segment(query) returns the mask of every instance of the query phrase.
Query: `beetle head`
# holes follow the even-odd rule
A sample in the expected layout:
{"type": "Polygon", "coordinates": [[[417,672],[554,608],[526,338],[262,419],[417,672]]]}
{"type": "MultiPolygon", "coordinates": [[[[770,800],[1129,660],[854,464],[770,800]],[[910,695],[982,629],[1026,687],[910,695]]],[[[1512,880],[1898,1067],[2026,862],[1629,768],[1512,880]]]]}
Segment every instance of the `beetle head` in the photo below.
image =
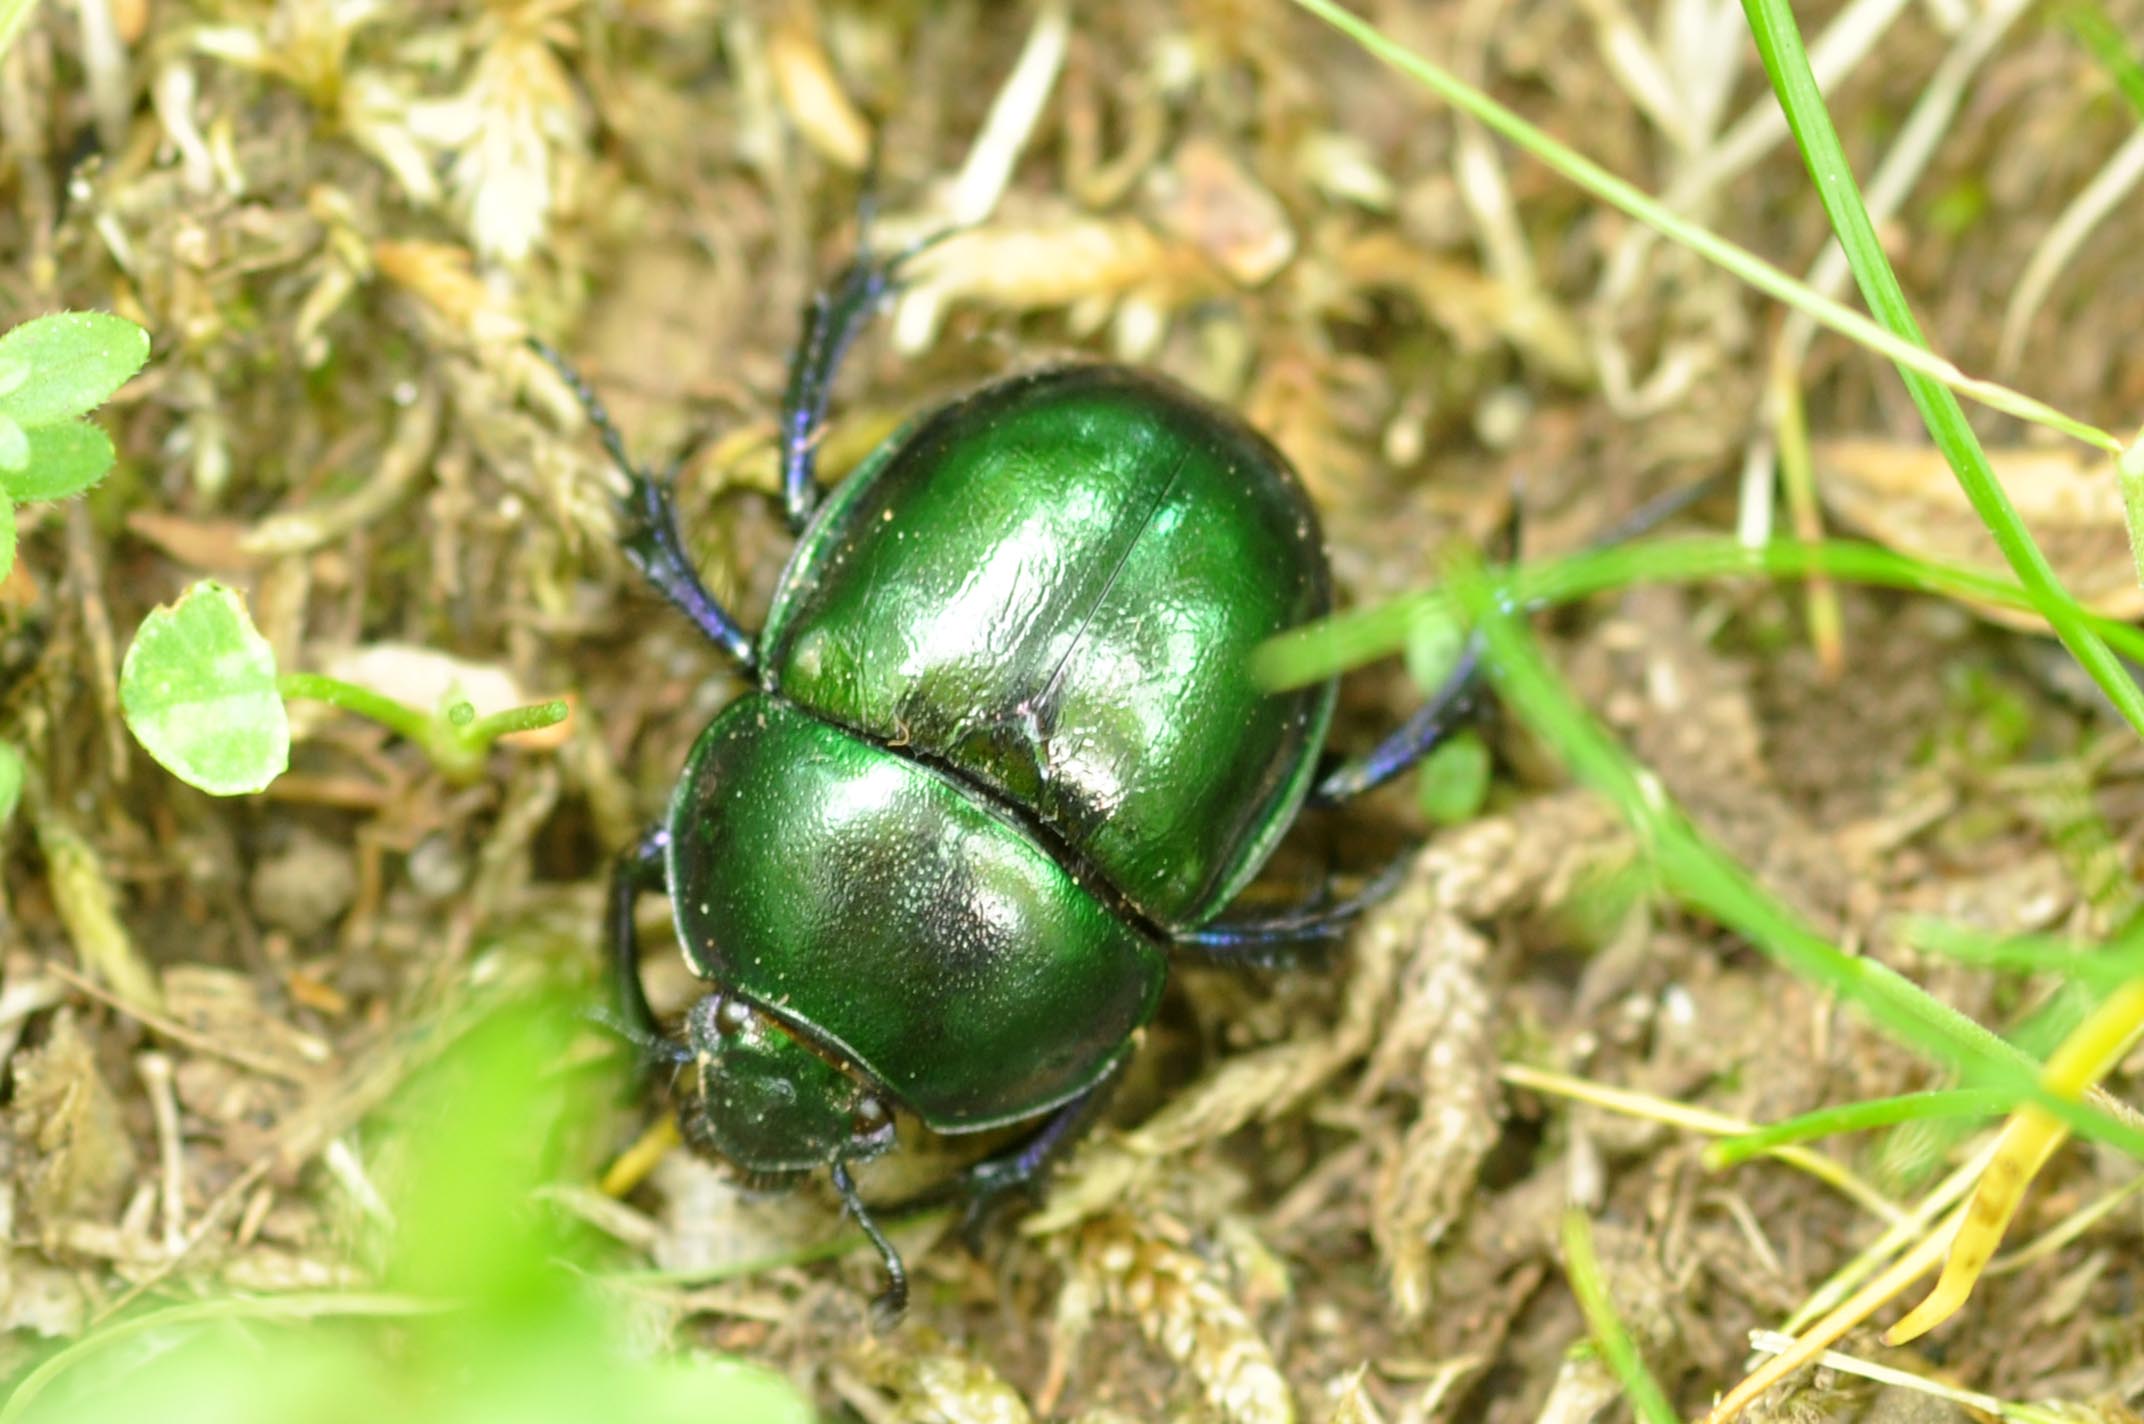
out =
{"type": "Polygon", "coordinates": [[[893,1119],[886,1102],[767,1014],[734,995],[714,994],[697,1001],[687,1016],[687,1043],[698,1079],[695,1128],[715,1151],[750,1174],[780,1174],[877,1156],[893,1145],[893,1119]]]}

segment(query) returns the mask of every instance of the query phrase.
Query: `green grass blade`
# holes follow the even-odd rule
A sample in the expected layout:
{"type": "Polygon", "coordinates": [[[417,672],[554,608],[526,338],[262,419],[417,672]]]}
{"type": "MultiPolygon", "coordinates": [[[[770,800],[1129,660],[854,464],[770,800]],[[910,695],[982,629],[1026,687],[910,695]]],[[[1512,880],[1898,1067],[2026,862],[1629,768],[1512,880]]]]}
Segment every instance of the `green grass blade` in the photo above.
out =
{"type": "Polygon", "coordinates": [[[71,1341],[20,1378],[11,1396],[0,1407],[0,1424],[15,1424],[53,1381],[89,1357],[137,1336],[200,1322],[230,1320],[310,1321],[335,1317],[401,1318],[439,1312],[451,1308],[448,1303],[382,1293],[318,1291],[260,1295],[234,1294],[172,1306],[122,1319],[71,1341]]]}
{"type": "Polygon", "coordinates": [[[1399,45],[1330,0],[1294,0],[1299,5],[1476,120],[1521,147],[1582,188],[1828,328],[1939,383],[2013,416],[2053,428],[2114,455],[2123,452],[2123,443],[2113,435],[1999,383],[1971,377],[1915,341],[1902,338],[1866,316],[1820,294],[1777,267],[1680,216],[1624,180],[1556,140],[1438,66],[1399,45]]]}
{"type": "Polygon", "coordinates": [[[1973,1070],[1976,1085],[2005,1091],[2013,1102],[2031,1101],[2075,1130],[2144,1161],[2144,1131],[2049,1091],[2038,1082],[2039,1063],[1894,972],[1870,959],[1848,955],[1832,945],[1692,826],[1655,780],[1640,770],[1578,703],[1476,564],[1462,562],[1450,582],[1456,599],[1484,637],[1493,678],[1504,701],[1585,782],[1609,798],[1638,833],[1669,892],[1738,934],[1802,978],[1859,1006],[1884,1032],[1933,1059],[1973,1070]]]}
{"type": "Polygon", "coordinates": [[[1561,1232],[1567,1276],[1600,1356],[1617,1378],[1632,1409],[1647,1424],[1679,1424],[1679,1418],[1656,1380],[1652,1377],[1615,1310],[1592,1241],[1589,1223],[1582,1212],[1573,1207],[1565,1213],[1561,1232]]]}
{"type": "Polygon", "coordinates": [[[2128,42],[2099,6],[2087,2],[2063,7],[2060,17],[2082,45],[2108,73],[2117,90],[2135,111],[2140,120],[2144,120],[2144,67],[2129,51],[2128,42]]]}
{"type": "MultiPolygon", "coordinates": [[[[1811,544],[1786,539],[1752,548],[1726,536],[1701,536],[1582,551],[1518,570],[1511,576],[1514,594],[1525,607],[1555,605],[1611,590],[1646,584],[1708,582],[1739,575],[1794,579],[1821,572],[1842,580],[2032,611],[2032,599],[2019,585],[2001,577],[1918,559],[1863,541],[1840,540],[1811,544]]],[[[1454,616],[1449,594],[1433,588],[1367,609],[1353,610],[1284,633],[1259,647],[1252,668],[1264,685],[1281,689],[1316,682],[1404,650],[1418,624],[1454,616]]],[[[2144,662],[2144,632],[2129,624],[2087,613],[2086,622],[2126,657],[2144,662]]]]}
{"type": "Polygon", "coordinates": [[[1721,1139],[1704,1152],[1705,1165],[1718,1170],[1785,1147],[1837,1134],[1856,1132],[1932,1118],[2000,1116],[2010,1110],[2013,1098],[2000,1091],[1966,1089],[1913,1093],[1823,1108],[1778,1121],[1751,1132],[1721,1139]]]}
{"type": "Polygon", "coordinates": [[[2069,978],[2102,994],[2144,977],[2144,937],[2134,929],[2104,947],[2081,945],[2051,937],[2035,936],[1999,937],[1965,927],[1928,920],[1912,920],[1903,926],[1905,940],[1917,949],[1981,967],[2027,973],[2050,973],[2069,978]]]}
{"type": "MultiPolygon", "coordinates": [[[[1826,211],[1870,310],[1892,334],[1916,347],[1924,345],[1920,330],[1880,243],[1818,88],[1787,0],[1744,0],[1744,8],[1763,63],[1826,211]]],[[[2132,727],[2144,735],[2144,695],[2061,585],[2022,522],[1989,464],[1953,391],[1914,362],[1899,362],[1902,378],[1933,439],[1954,470],[1962,488],[2037,609],[2132,727]]],[[[2133,548],[2144,550],[2144,487],[2124,478],[2133,548]]]]}

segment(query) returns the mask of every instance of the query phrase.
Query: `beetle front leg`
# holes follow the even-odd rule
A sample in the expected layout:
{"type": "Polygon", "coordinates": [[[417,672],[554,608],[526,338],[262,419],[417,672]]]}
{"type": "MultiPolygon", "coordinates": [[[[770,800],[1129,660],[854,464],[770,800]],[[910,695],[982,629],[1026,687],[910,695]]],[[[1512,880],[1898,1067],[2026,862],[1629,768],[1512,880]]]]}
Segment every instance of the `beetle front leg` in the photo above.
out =
{"type": "Polygon", "coordinates": [[[628,558],[659,592],[684,612],[747,673],[756,667],[754,640],[704,585],[684,547],[672,496],[673,473],[655,476],[632,463],[622,438],[600,398],[579,371],[556,349],[532,339],[530,345],[557,373],[574,394],[607,453],[628,482],[628,491],[619,504],[624,523],[622,544],[628,558]]]}
{"type": "Polygon", "coordinates": [[[1091,1128],[1116,1085],[1124,1058],[1120,1058],[1094,1086],[1054,1110],[1041,1126],[1009,1148],[968,1167],[956,1182],[962,1197],[962,1237],[972,1252],[978,1249],[981,1233],[993,1212],[1015,1191],[1035,1191],[1053,1166],[1057,1155],[1091,1128]]]}
{"type": "Polygon", "coordinates": [[[663,1035],[648,1000],[640,974],[635,908],[639,894],[664,888],[664,860],[669,838],[667,829],[657,824],[616,858],[610,883],[607,928],[610,954],[611,1008],[595,1015],[604,1025],[634,1048],[642,1073],[681,1062],[688,1056],[682,1047],[663,1035]]]}
{"type": "Polygon", "coordinates": [[[863,1203],[845,1162],[836,1160],[830,1167],[831,1181],[851,1217],[879,1252],[887,1280],[886,1288],[872,1302],[873,1322],[879,1329],[889,1329],[905,1313],[909,1292],[907,1272],[901,1256],[876,1223],[873,1211],[863,1203]]]}

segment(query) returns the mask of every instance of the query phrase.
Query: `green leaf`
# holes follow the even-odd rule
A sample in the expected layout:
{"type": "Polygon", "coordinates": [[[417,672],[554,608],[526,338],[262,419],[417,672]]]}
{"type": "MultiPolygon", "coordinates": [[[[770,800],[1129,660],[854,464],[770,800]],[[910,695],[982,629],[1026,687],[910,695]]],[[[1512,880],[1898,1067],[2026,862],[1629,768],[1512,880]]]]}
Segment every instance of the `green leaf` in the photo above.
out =
{"type": "Polygon", "coordinates": [[[1446,609],[1438,609],[1421,615],[1409,631],[1404,650],[1408,675],[1416,686],[1424,692],[1434,692],[1443,686],[1458,665],[1466,645],[1467,629],[1446,609]]]}
{"type": "Polygon", "coordinates": [[[251,622],[238,593],[206,579],[191,586],[174,605],[156,608],[144,621],[121,667],[120,690],[123,714],[133,733],[152,757],[185,782],[217,796],[243,794],[262,790],[288,766],[289,731],[286,711],[277,689],[273,651],[251,622]]]}
{"type": "Polygon", "coordinates": [[[696,1356],[659,1359],[644,1374],[646,1383],[635,1397],[643,1401],[644,1418],[659,1421],[687,1421],[707,1418],[710,1402],[718,1401],[724,1417],[746,1424],[812,1424],[815,1413],[783,1376],[755,1362],[731,1358],[696,1356]]]}
{"type": "Polygon", "coordinates": [[[28,437],[20,425],[4,413],[0,413],[0,475],[11,475],[26,469],[30,461],[31,453],[28,437]]]}
{"type": "Polygon", "coordinates": [[[148,333],[134,323],[104,312],[69,312],[33,319],[0,336],[0,360],[18,360],[29,366],[30,376],[21,386],[0,398],[0,410],[25,427],[49,424],[83,414],[105,401],[145,364],[149,349],[148,333]]]}
{"type": "Polygon", "coordinates": [[[1491,760],[1488,748],[1479,735],[1470,730],[1462,730],[1440,745],[1422,763],[1417,774],[1418,802],[1426,817],[1438,825],[1457,825],[1475,818],[1486,799],[1491,775],[1491,760]]]}
{"type": "Polygon", "coordinates": [[[27,464],[14,471],[6,470],[4,455],[0,455],[0,486],[16,501],[57,499],[80,492],[96,482],[111,467],[115,459],[114,445],[104,431],[84,421],[68,421],[27,430],[27,464]]]}
{"type": "Polygon", "coordinates": [[[8,356],[0,356],[0,396],[8,395],[25,383],[29,375],[29,367],[26,361],[18,357],[8,356]]]}
{"type": "Polygon", "coordinates": [[[4,825],[11,816],[19,800],[23,782],[23,763],[19,751],[10,743],[0,740],[0,825],[4,825]]]}

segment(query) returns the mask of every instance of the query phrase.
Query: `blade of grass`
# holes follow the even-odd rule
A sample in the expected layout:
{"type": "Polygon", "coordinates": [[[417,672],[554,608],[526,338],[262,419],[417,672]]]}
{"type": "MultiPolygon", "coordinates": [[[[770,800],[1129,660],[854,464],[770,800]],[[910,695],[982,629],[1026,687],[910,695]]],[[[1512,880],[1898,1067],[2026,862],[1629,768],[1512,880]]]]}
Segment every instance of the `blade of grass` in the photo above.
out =
{"type": "MultiPolygon", "coordinates": [[[[1826,211],[1869,308],[1893,335],[1919,349],[1926,343],[1878,239],[1812,73],[1790,6],[1783,0],[1744,0],[1744,9],[1761,58],[1826,211]]],[[[2059,582],[1999,483],[1951,388],[1915,363],[1900,362],[1901,376],[1934,441],[1953,468],[1968,499],[2041,614],[2132,727],[2144,735],[2144,695],[2059,582]]],[[[2131,460],[2118,445],[2133,548],[2144,580],[2144,471],[2130,479],[2131,460]]]]}
{"type": "Polygon", "coordinates": [[[2115,86],[2140,119],[2144,121],[2144,66],[2130,53],[2128,41],[2099,5],[2080,1],[2060,8],[2059,18],[2072,32],[2079,42],[2107,72],[2115,86]]]}
{"type": "Polygon", "coordinates": [[[1953,924],[1919,919],[1906,921],[1902,927],[1906,941],[1918,949],[1980,966],[2031,973],[2052,973],[2070,977],[2105,994],[2144,976],[2144,934],[2135,928],[2104,947],[2086,946],[2050,937],[2028,936],[2001,938],[1953,924]]]}
{"type": "MultiPolygon", "coordinates": [[[[1719,1137],[1741,1136],[1758,1130],[1752,1123],[1704,1108],[1627,1088],[1613,1086],[1534,1065],[1506,1061],[1499,1069],[1499,1077],[1508,1084],[1543,1094],[1563,1097],[1608,1111],[1719,1137]]],[[[1907,1215],[1877,1189],[1842,1164],[1812,1149],[1785,1145],[1764,1154],[1823,1183],[1892,1226],[1907,1215]]]]}
{"type": "Polygon", "coordinates": [[[1717,1169],[1735,1165],[1783,1146],[1803,1143],[1835,1134],[1861,1131],[1929,1118],[1993,1116],[2008,1111],[2012,1101],[2010,1094],[1986,1090],[1944,1090],[1893,1096],[1824,1108],[1771,1123],[1754,1131],[1723,1139],[1705,1150],[1703,1157],[1706,1167],[1717,1169]]]}
{"type": "Polygon", "coordinates": [[[441,1312],[453,1308],[451,1303],[387,1293],[295,1292],[278,1295],[233,1294],[147,1312],[112,1324],[69,1343],[22,1377],[11,1397],[0,1408],[0,1424],[11,1424],[26,1413],[32,1401],[61,1375],[88,1357],[137,1335],[195,1323],[229,1320],[308,1321],[332,1317],[396,1318],[441,1312]]]}
{"type": "Polygon", "coordinates": [[[37,0],[0,0],[0,60],[4,58],[35,10],[37,0]]]}
{"type": "MultiPolygon", "coordinates": [[[[2030,5],[2031,0],[1989,0],[1951,39],[1949,47],[1895,134],[1889,135],[1869,188],[1868,205],[1879,221],[1894,219],[1932,163],[1959,110],[1974,91],[1974,79],[2030,5]]],[[[1825,536],[1801,394],[1802,375],[1819,327],[1811,318],[1796,312],[1783,322],[1771,350],[1768,411],[1771,437],[1754,439],[1746,462],[1740,530],[1745,543],[1763,542],[1747,534],[1769,511],[1775,483],[1785,495],[1795,534],[1805,542],[1818,542],[1825,536]],[[1764,501],[1762,509],[1748,506],[1751,500],[1764,501]]],[[[1821,576],[1811,576],[1808,591],[1810,638],[1826,674],[1836,676],[1845,666],[1837,628],[1838,608],[1821,576]]],[[[1804,278],[1815,291],[1836,299],[1851,270],[1839,244],[1828,242],[1804,278]]]]}
{"type": "Polygon", "coordinates": [[[1652,1377],[1614,1309],[1593,1245],[1589,1224],[1583,1213],[1574,1207],[1565,1213],[1561,1231],[1567,1275],[1600,1356],[1617,1378],[1632,1409],[1649,1424],[1680,1424],[1677,1416],[1657,1381],[1652,1377]]]}
{"type": "MultiPolygon", "coordinates": [[[[1787,539],[1753,547],[1729,537],[1698,537],[1583,551],[1519,570],[1512,575],[1513,594],[1527,607],[1559,604],[1604,591],[1643,584],[1704,582],[1743,574],[1789,579],[1820,571],[1846,581],[1896,588],[2031,611],[2031,598],[2016,584],[1997,576],[1916,559],[1862,541],[1836,540],[1813,545],[1787,539]]],[[[1353,610],[1282,634],[1259,647],[1253,661],[1254,674],[1269,688],[1300,687],[1404,650],[1420,622],[1453,617],[1450,594],[1434,588],[1367,609],[1353,610]]],[[[2087,614],[2091,626],[2127,657],[2144,662],[2144,632],[2120,621],[2087,614]]]]}
{"type": "Polygon", "coordinates": [[[1330,0],[1293,0],[1298,5],[1349,36],[1370,53],[1408,75],[1446,101],[1529,152],[1580,187],[1830,329],[1930,379],[2005,413],[2055,429],[2114,455],[2125,449],[2117,437],[2001,384],[1969,376],[1916,341],[1900,337],[1869,318],[1815,292],[1779,268],[1678,215],[1626,181],[1553,138],[1440,67],[1383,36],[1379,31],[1330,0]]]}
{"type": "Polygon", "coordinates": [[[2041,1084],[2039,1063],[1873,959],[1848,956],[1822,937],[1691,825],[1656,782],[1634,765],[1549,668],[1532,640],[1473,561],[1456,559],[1450,586],[1461,607],[1484,638],[1493,680],[1506,702],[1581,779],[1609,798],[1639,834],[1670,893],[1741,936],[1806,980],[1855,1004],[1894,1039],[1940,1061],[1976,1070],[1977,1085],[2008,1091],[2013,1102],[2029,1101],[2072,1128],[2144,1161],[2144,1129],[2068,1099],[2041,1084]]]}

